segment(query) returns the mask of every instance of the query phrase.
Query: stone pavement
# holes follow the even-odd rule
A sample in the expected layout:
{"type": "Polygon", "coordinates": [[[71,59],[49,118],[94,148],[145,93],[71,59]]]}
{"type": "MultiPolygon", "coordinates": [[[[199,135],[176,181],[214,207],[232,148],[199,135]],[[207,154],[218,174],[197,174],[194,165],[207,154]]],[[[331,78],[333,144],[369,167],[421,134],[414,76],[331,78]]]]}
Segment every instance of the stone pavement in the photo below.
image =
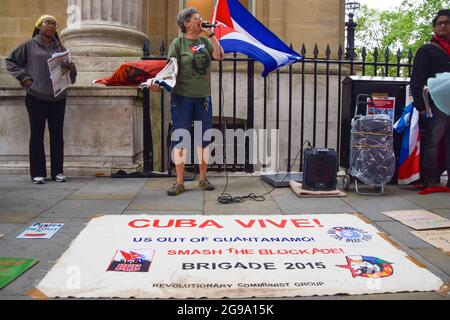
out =
{"type": "MultiPolygon", "coordinates": [[[[372,221],[379,230],[384,232],[399,245],[401,249],[427,266],[429,270],[446,282],[450,282],[450,256],[421,240],[410,233],[411,229],[381,213],[383,211],[413,209],[426,209],[450,219],[450,194],[418,195],[416,191],[408,187],[388,186],[383,197],[373,197],[361,196],[354,192],[354,184],[346,198],[310,199],[298,198],[287,188],[277,189],[267,196],[265,202],[248,201],[242,204],[220,205],[217,200],[225,185],[225,177],[214,177],[210,179],[218,188],[215,192],[206,193],[199,190],[196,182],[187,182],[188,192],[176,198],[167,198],[166,191],[174,179],[122,179],[71,177],[68,183],[60,184],[50,181],[45,185],[32,185],[27,176],[0,176],[0,234],[6,235],[0,241],[0,256],[31,258],[39,259],[39,263],[13,282],[0,291],[0,300],[21,299],[32,299],[25,294],[30,290],[34,289],[52,266],[69,247],[72,242],[92,218],[101,215],[129,215],[142,214],[165,215],[248,215],[252,214],[267,215],[360,213],[372,221]],[[50,222],[65,223],[65,227],[51,239],[42,241],[27,241],[15,239],[19,234],[34,222],[50,222]]],[[[246,195],[250,193],[263,194],[271,190],[271,186],[265,183],[258,177],[241,177],[230,177],[228,192],[236,196],[246,195]]],[[[431,292],[427,293],[409,293],[374,295],[322,297],[317,299],[450,299],[450,295],[443,296],[431,292]]]]}

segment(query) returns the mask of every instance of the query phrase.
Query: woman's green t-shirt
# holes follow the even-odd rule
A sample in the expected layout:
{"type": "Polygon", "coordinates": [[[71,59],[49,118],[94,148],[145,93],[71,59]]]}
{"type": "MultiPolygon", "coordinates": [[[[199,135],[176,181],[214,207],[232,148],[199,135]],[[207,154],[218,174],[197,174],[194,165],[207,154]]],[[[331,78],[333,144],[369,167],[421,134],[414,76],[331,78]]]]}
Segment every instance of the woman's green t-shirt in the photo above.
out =
{"type": "Polygon", "coordinates": [[[195,40],[186,39],[183,35],[173,41],[169,49],[168,58],[176,58],[178,62],[178,70],[177,83],[174,89],[174,93],[177,95],[198,98],[205,98],[211,96],[211,66],[213,50],[211,43],[206,37],[200,37],[199,39],[195,40]]]}

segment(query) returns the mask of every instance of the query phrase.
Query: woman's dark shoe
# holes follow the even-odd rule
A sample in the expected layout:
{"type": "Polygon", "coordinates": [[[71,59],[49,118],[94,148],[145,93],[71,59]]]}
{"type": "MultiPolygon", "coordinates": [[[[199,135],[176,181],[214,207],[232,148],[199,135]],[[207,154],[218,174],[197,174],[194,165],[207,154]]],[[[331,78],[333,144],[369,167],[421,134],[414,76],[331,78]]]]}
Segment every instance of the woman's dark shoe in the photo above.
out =
{"type": "Polygon", "coordinates": [[[185,187],[186,186],[175,183],[167,190],[168,197],[169,196],[177,196],[185,192],[185,187]]]}
{"type": "Polygon", "coordinates": [[[199,184],[200,188],[204,191],[211,191],[215,190],[215,186],[207,179],[200,181],[199,184]]]}

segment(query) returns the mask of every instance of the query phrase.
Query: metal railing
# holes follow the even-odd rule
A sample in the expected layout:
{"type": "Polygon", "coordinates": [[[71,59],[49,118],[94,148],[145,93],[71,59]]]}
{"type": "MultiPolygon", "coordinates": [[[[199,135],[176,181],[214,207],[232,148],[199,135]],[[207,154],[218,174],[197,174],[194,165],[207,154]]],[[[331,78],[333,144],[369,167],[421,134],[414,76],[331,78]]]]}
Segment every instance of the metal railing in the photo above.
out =
{"type": "MultiPolygon", "coordinates": [[[[303,150],[305,143],[309,142],[314,146],[340,150],[340,140],[342,104],[342,81],[348,76],[354,75],[369,76],[411,77],[413,55],[410,49],[405,56],[399,49],[395,56],[395,63],[390,49],[384,51],[384,59],[380,60],[380,51],[377,47],[370,55],[364,47],[360,52],[361,60],[344,60],[344,51],[341,46],[334,57],[328,45],[322,57],[316,44],[311,55],[308,54],[304,44],[299,52],[305,57],[300,63],[280,69],[263,79],[258,73],[260,68],[258,61],[230,54],[223,62],[218,62],[213,73],[213,81],[217,81],[216,89],[212,94],[216,112],[214,117],[217,128],[224,130],[224,123],[235,128],[240,126],[244,129],[275,129],[280,131],[281,143],[279,158],[286,162],[277,166],[277,171],[303,171],[303,152],[296,157],[297,151],[303,150]],[[230,116],[226,117],[226,110],[230,116]],[[300,160],[294,162],[295,158],[300,160]]],[[[168,139],[169,106],[167,93],[161,92],[161,122],[159,127],[161,140],[158,144],[161,149],[161,171],[171,171],[169,164],[168,139]]],[[[226,166],[229,171],[255,172],[255,166],[250,161],[250,141],[246,139],[245,154],[245,164],[235,162],[226,166]]],[[[151,56],[148,42],[144,47],[144,59],[166,59],[164,42],[161,45],[159,55],[151,56]]],[[[144,170],[153,170],[153,159],[148,157],[149,152],[153,157],[153,148],[144,150],[144,170]]],[[[210,169],[220,171],[224,170],[224,164],[213,164],[210,169]]],[[[144,94],[144,101],[150,101],[147,90],[144,94]]],[[[232,141],[233,149],[237,150],[236,141],[232,141]]],[[[261,164],[257,170],[264,170],[265,166],[261,164]]]]}

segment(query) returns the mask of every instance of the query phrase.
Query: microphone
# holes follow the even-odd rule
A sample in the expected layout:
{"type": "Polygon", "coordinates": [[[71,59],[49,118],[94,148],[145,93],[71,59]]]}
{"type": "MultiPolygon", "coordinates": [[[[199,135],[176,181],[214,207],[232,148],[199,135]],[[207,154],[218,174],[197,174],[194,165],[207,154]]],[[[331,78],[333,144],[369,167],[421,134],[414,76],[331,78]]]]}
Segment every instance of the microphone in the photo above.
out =
{"type": "Polygon", "coordinates": [[[209,22],[202,22],[202,25],[201,23],[202,28],[213,28],[218,27],[218,24],[213,24],[209,22]]]}

